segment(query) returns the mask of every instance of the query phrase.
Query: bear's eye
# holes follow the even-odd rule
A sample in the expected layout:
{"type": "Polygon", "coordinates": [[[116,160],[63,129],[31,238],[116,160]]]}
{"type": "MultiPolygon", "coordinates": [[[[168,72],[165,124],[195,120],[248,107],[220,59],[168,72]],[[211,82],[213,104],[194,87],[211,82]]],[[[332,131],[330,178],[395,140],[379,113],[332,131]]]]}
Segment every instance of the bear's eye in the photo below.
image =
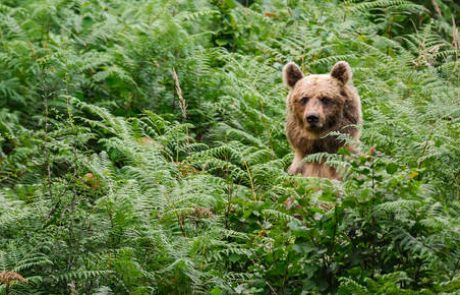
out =
{"type": "Polygon", "coordinates": [[[308,101],[309,99],[310,98],[305,96],[301,98],[298,102],[302,105],[305,105],[308,101]]]}
{"type": "Polygon", "coordinates": [[[327,105],[333,102],[332,101],[330,98],[326,97],[323,97],[320,99],[323,104],[327,105]]]}

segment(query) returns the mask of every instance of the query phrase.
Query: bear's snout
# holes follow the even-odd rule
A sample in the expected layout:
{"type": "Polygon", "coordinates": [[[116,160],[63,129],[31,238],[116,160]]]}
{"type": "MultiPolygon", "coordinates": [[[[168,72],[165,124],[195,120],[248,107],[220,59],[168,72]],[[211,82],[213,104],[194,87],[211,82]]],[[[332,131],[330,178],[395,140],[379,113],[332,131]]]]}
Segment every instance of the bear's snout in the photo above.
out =
{"type": "Polygon", "coordinates": [[[307,123],[309,123],[311,125],[317,125],[319,122],[319,116],[316,114],[308,114],[306,118],[307,123]]]}
{"type": "Polygon", "coordinates": [[[312,132],[317,132],[321,130],[324,124],[322,116],[321,110],[310,110],[312,109],[305,111],[304,118],[306,128],[312,132]]]}

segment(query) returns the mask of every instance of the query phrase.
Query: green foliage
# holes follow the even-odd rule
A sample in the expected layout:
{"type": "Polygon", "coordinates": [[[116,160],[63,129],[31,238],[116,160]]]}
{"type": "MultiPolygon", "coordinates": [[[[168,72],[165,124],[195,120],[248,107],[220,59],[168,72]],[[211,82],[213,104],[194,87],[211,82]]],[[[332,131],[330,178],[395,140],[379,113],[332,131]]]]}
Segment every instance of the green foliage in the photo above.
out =
{"type": "Polygon", "coordinates": [[[459,5],[450,0],[418,1],[163,1],[4,0],[0,5],[0,234],[0,272],[17,272],[28,280],[10,285],[0,281],[0,294],[454,294],[460,292],[460,148],[460,90],[459,35],[453,20],[459,13],[459,5]],[[346,60],[353,66],[354,82],[362,98],[364,122],[360,155],[319,153],[306,158],[310,161],[321,159],[346,172],[343,182],[287,175],[286,170],[293,158],[284,134],[285,96],[280,71],[288,60],[295,60],[306,73],[327,72],[336,61],[346,60]]]}

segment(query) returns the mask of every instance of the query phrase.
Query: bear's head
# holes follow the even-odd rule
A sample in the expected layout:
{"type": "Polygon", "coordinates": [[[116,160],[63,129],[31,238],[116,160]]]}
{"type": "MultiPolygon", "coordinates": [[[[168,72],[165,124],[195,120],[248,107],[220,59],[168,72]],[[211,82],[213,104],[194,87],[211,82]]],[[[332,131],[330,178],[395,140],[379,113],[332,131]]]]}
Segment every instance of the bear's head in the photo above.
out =
{"type": "Polygon", "coordinates": [[[352,73],[350,67],[347,62],[341,61],[336,63],[328,74],[315,74],[304,76],[301,70],[295,63],[291,62],[285,65],[283,69],[283,81],[289,89],[288,99],[287,103],[289,111],[293,117],[301,127],[311,135],[321,135],[338,127],[342,119],[343,112],[350,89],[348,84],[351,80],[352,73]]]}

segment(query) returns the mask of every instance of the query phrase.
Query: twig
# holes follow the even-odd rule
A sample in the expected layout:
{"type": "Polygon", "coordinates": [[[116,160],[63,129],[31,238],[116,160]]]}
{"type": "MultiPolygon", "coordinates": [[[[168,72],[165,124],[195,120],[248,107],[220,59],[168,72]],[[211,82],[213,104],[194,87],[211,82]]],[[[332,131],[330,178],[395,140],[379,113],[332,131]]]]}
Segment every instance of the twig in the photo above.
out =
{"type": "Polygon", "coordinates": [[[452,15],[452,42],[455,49],[458,50],[460,49],[460,42],[459,38],[458,29],[457,29],[454,15],[452,15]]]}
{"type": "Polygon", "coordinates": [[[435,1],[437,0],[431,0],[431,2],[435,11],[438,16],[438,17],[442,17],[442,13],[440,8],[437,2],[435,1]]]}
{"type": "Polygon", "coordinates": [[[180,86],[180,82],[178,76],[174,67],[173,66],[172,72],[173,78],[175,82],[175,86],[176,92],[178,96],[179,100],[179,106],[181,110],[183,119],[186,119],[187,115],[186,111],[187,107],[186,102],[183,96],[182,90],[180,86]]]}

